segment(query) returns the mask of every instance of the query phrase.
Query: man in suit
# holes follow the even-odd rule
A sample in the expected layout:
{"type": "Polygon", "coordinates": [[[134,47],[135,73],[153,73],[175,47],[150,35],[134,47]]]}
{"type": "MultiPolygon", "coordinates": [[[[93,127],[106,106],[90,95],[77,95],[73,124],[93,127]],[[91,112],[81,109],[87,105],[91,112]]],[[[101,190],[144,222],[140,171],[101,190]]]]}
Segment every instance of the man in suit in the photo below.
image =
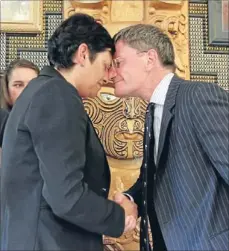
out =
{"type": "Polygon", "coordinates": [[[50,66],[44,67],[39,76],[30,82],[19,97],[13,107],[8,119],[3,140],[2,173],[1,250],[56,250],[67,251],[73,250],[88,251],[103,251],[102,235],[118,237],[125,231],[132,230],[135,226],[137,213],[135,203],[128,201],[121,206],[113,201],[107,199],[110,185],[110,173],[104,149],[83,106],[82,97],[95,97],[102,84],[109,79],[108,69],[111,65],[114,48],[113,40],[103,26],[95,21],[92,17],[84,14],[75,14],[61,24],[56,30],[48,42],[48,55],[50,66]]]}
{"type": "Polygon", "coordinates": [[[141,250],[150,250],[149,241],[147,230],[149,220],[153,237],[153,250],[228,250],[229,244],[229,128],[229,97],[228,93],[215,84],[186,81],[175,76],[174,50],[170,38],[159,29],[151,25],[140,24],[123,29],[114,36],[116,50],[114,58],[114,64],[116,68],[115,77],[115,94],[120,97],[128,96],[139,97],[145,100],[149,103],[146,115],[146,123],[144,139],[144,157],[139,179],[125,194],[116,194],[115,200],[121,204],[129,198],[134,200],[138,204],[139,214],[142,218],[140,238],[141,250]]]}

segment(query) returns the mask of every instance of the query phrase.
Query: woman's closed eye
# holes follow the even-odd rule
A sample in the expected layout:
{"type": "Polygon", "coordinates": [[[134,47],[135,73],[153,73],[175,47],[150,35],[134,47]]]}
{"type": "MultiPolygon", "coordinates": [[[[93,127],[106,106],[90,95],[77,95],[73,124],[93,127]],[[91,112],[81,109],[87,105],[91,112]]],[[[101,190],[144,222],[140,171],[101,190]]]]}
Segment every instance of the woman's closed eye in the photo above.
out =
{"type": "Polygon", "coordinates": [[[111,64],[107,65],[109,64],[105,64],[104,67],[105,71],[108,72],[110,70],[112,65],[111,64]]]}

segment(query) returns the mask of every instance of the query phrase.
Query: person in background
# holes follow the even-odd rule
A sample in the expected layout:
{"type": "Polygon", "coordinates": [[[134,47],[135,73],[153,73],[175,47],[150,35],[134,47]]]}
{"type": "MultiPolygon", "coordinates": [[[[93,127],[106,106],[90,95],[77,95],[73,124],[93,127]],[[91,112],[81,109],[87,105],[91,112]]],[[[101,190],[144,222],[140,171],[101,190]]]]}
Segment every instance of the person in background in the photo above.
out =
{"type": "Polygon", "coordinates": [[[16,101],[19,96],[24,89],[32,79],[37,77],[39,73],[39,68],[33,63],[32,62],[25,59],[15,59],[9,64],[4,73],[2,85],[1,83],[1,107],[6,109],[9,111],[12,109],[13,105],[16,101]]]}
{"type": "MultiPolygon", "coordinates": [[[[1,93],[0,124],[0,169],[1,167],[1,158],[2,144],[4,132],[7,120],[10,112],[16,100],[19,96],[23,90],[33,78],[37,77],[39,73],[39,69],[36,65],[29,61],[25,59],[16,59],[11,62],[5,70],[3,78],[1,78],[1,93]]],[[[0,170],[0,176],[1,174],[1,168],[0,170]]]]}
{"type": "MultiPolygon", "coordinates": [[[[1,97],[0,120],[0,149],[2,146],[3,135],[6,123],[9,113],[13,106],[16,100],[23,90],[33,78],[37,77],[39,73],[39,69],[36,65],[29,61],[25,59],[15,59],[9,64],[4,73],[4,75],[1,79],[1,97]]],[[[0,158],[0,164],[1,162],[1,157],[0,158]]],[[[0,154],[1,155],[1,149],[0,154]]]]}
{"type": "Polygon", "coordinates": [[[114,52],[114,45],[113,40],[105,28],[91,17],[85,14],[74,14],[63,22],[55,31],[48,42],[48,57],[50,65],[43,68],[37,78],[31,81],[15,103],[8,120],[3,142],[2,161],[2,233],[1,250],[58,250],[103,251],[102,235],[114,237],[119,237],[123,232],[131,230],[136,226],[137,207],[132,201],[126,201],[121,206],[108,198],[110,183],[110,172],[105,152],[89,117],[84,108],[82,98],[95,97],[102,86],[112,77],[109,73],[112,62],[112,56],[114,52]]]}
{"type": "Polygon", "coordinates": [[[158,28],[152,25],[139,24],[124,29],[117,33],[114,38],[116,50],[114,57],[115,70],[112,74],[114,79],[116,96],[123,97],[129,96],[142,98],[149,103],[146,113],[144,143],[144,157],[139,178],[135,184],[126,192],[127,196],[120,193],[115,195],[115,200],[121,204],[128,200],[128,195],[137,203],[141,220],[140,243],[140,250],[145,251],[150,250],[148,231],[148,226],[151,226],[153,238],[153,250],[228,250],[229,244],[229,123],[229,93],[213,83],[193,82],[179,78],[174,73],[176,68],[174,51],[172,43],[168,36],[158,28]]]}

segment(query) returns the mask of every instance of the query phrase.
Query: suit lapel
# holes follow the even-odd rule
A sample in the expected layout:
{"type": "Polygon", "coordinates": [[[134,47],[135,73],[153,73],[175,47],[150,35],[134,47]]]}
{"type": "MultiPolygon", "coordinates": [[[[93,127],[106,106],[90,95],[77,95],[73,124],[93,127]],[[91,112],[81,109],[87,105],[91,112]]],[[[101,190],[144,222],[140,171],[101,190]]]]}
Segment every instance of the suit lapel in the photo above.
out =
{"type": "Polygon", "coordinates": [[[169,126],[173,118],[172,108],[175,106],[177,91],[178,93],[179,86],[182,81],[182,79],[177,78],[179,77],[174,76],[171,82],[167,93],[163,111],[161,126],[160,134],[159,139],[159,143],[158,150],[157,161],[156,165],[158,168],[162,154],[164,148],[165,140],[167,140],[167,136],[169,131],[169,126]]]}

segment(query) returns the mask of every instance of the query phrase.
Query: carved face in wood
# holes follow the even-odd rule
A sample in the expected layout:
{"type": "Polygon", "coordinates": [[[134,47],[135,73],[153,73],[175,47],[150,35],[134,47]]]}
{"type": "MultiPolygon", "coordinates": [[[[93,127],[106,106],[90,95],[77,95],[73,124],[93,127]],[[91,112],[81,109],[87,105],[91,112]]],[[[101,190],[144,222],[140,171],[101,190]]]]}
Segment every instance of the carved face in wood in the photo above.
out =
{"type": "Polygon", "coordinates": [[[106,152],[108,156],[119,159],[130,159],[142,157],[142,151],[144,127],[144,119],[146,106],[145,102],[138,98],[118,98],[114,96],[114,92],[113,88],[107,87],[103,87],[99,92],[96,98],[84,100],[85,108],[91,119],[98,135],[102,142],[106,152]]]}

